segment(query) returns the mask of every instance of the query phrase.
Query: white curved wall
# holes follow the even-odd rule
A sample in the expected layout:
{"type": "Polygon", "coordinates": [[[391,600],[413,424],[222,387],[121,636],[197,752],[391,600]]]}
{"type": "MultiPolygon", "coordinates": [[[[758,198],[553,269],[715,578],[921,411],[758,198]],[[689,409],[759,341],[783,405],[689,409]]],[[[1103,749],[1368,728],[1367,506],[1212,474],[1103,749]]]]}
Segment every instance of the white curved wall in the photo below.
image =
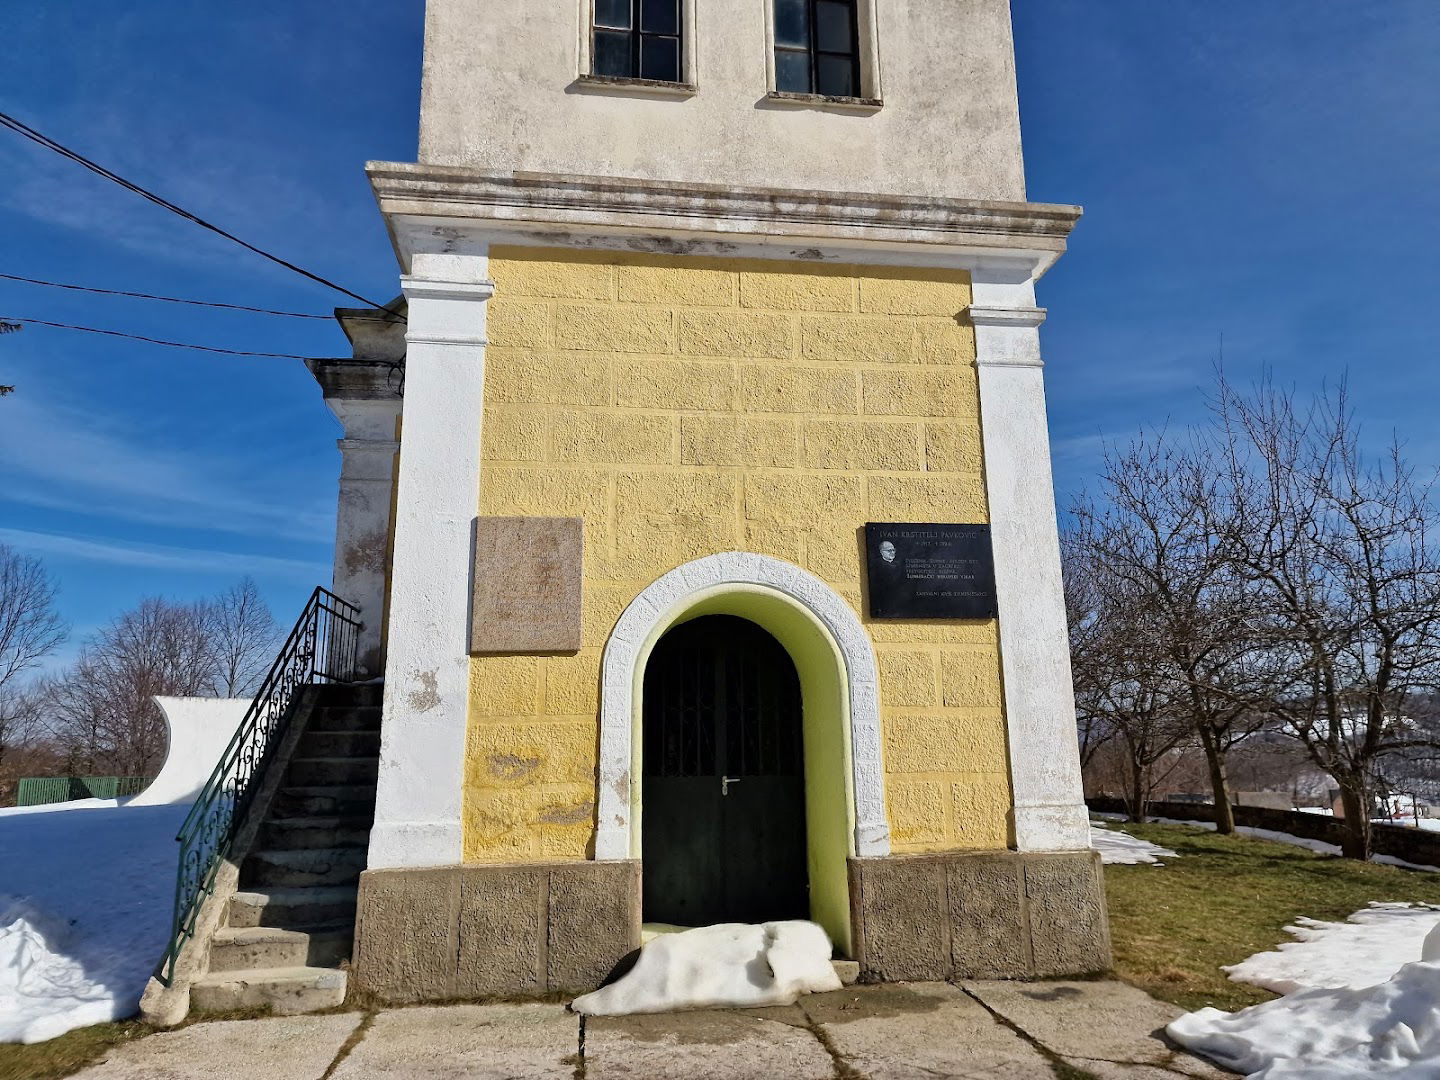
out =
{"type": "Polygon", "coordinates": [[[165,763],[156,778],[146,790],[124,804],[130,806],[172,804],[192,802],[207,780],[250,705],[251,699],[222,699],[155,696],[155,700],[165,717],[168,728],[169,745],[165,763]]]}

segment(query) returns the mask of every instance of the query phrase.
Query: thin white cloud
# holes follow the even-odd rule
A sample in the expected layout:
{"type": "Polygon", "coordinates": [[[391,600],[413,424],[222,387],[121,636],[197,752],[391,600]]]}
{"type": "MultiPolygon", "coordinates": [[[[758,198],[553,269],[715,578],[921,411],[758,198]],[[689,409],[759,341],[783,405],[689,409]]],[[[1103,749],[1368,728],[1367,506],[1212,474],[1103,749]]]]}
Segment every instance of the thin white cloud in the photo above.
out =
{"type": "Polygon", "coordinates": [[[13,502],[143,523],[206,529],[240,534],[326,542],[333,533],[333,511],[256,497],[233,478],[239,462],[205,458],[151,445],[142,437],[113,427],[113,416],[47,400],[42,385],[38,392],[7,398],[0,434],[0,461],[4,462],[5,477],[0,496],[13,502]]]}
{"type": "Polygon", "coordinates": [[[329,569],[321,563],[242,553],[147,544],[136,544],[19,529],[0,528],[0,543],[33,555],[111,565],[181,572],[243,574],[311,583],[322,579],[329,569]]]}

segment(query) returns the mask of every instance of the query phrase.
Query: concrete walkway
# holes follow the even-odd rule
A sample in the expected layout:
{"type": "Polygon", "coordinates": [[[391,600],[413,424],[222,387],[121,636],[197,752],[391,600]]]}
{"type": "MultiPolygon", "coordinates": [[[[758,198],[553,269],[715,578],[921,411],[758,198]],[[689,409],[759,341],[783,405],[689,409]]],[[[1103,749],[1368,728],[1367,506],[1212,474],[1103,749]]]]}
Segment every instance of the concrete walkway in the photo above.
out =
{"type": "Polygon", "coordinates": [[[420,1077],[450,1080],[607,1080],[621,1077],[747,1080],[890,1080],[947,1077],[993,1080],[1174,1080],[1182,1077],[1218,1079],[1232,1075],[1168,1048],[1158,1030],[1181,1011],[1118,982],[928,983],[860,987],[809,997],[793,1007],[582,1020],[558,1005],[461,1005],[197,1024],[120,1046],[106,1060],[75,1075],[90,1080],[391,1080],[420,1077]]]}

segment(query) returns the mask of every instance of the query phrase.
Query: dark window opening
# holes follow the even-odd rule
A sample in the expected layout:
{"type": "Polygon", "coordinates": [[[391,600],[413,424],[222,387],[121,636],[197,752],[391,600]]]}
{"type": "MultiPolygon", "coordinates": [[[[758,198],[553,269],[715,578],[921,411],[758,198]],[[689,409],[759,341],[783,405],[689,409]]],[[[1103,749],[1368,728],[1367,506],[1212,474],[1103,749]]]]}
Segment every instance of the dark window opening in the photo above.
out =
{"type": "Polygon", "coordinates": [[[641,79],[666,82],[680,82],[682,61],[681,0],[594,0],[594,28],[592,74],[599,76],[641,79]]]}
{"type": "Polygon", "coordinates": [[[861,93],[857,0],[774,0],[776,89],[780,91],[842,97],[859,97],[861,93]]]}

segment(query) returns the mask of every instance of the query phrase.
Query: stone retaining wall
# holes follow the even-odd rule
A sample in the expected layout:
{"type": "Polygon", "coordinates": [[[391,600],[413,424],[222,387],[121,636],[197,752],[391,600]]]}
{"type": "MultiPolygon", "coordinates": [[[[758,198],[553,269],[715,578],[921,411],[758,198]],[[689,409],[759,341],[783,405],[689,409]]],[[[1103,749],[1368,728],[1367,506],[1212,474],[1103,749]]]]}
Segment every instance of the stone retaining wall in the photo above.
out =
{"type": "MultiPolygon", "coordinates": [[[[1342,844],[1344,821],[1327,815],[1237,805],[1232,808],[1236,825],[1270,830],[1337,845],[1342,844]]],[[[1373,823],[1373,853],[1391,856],[1418,864],[1440,867],[1440,834],[1410,827],[1373,823]]],[[[1189,821],[1214,822],[1214,805],[1183,802],[1154,802],[1148,806],[1149,816],[1189,821]]],[[[1107,813],[1128,813],[1123,799],[1098,797],[1086,799],[1090,810],[1107,813]]]]}

